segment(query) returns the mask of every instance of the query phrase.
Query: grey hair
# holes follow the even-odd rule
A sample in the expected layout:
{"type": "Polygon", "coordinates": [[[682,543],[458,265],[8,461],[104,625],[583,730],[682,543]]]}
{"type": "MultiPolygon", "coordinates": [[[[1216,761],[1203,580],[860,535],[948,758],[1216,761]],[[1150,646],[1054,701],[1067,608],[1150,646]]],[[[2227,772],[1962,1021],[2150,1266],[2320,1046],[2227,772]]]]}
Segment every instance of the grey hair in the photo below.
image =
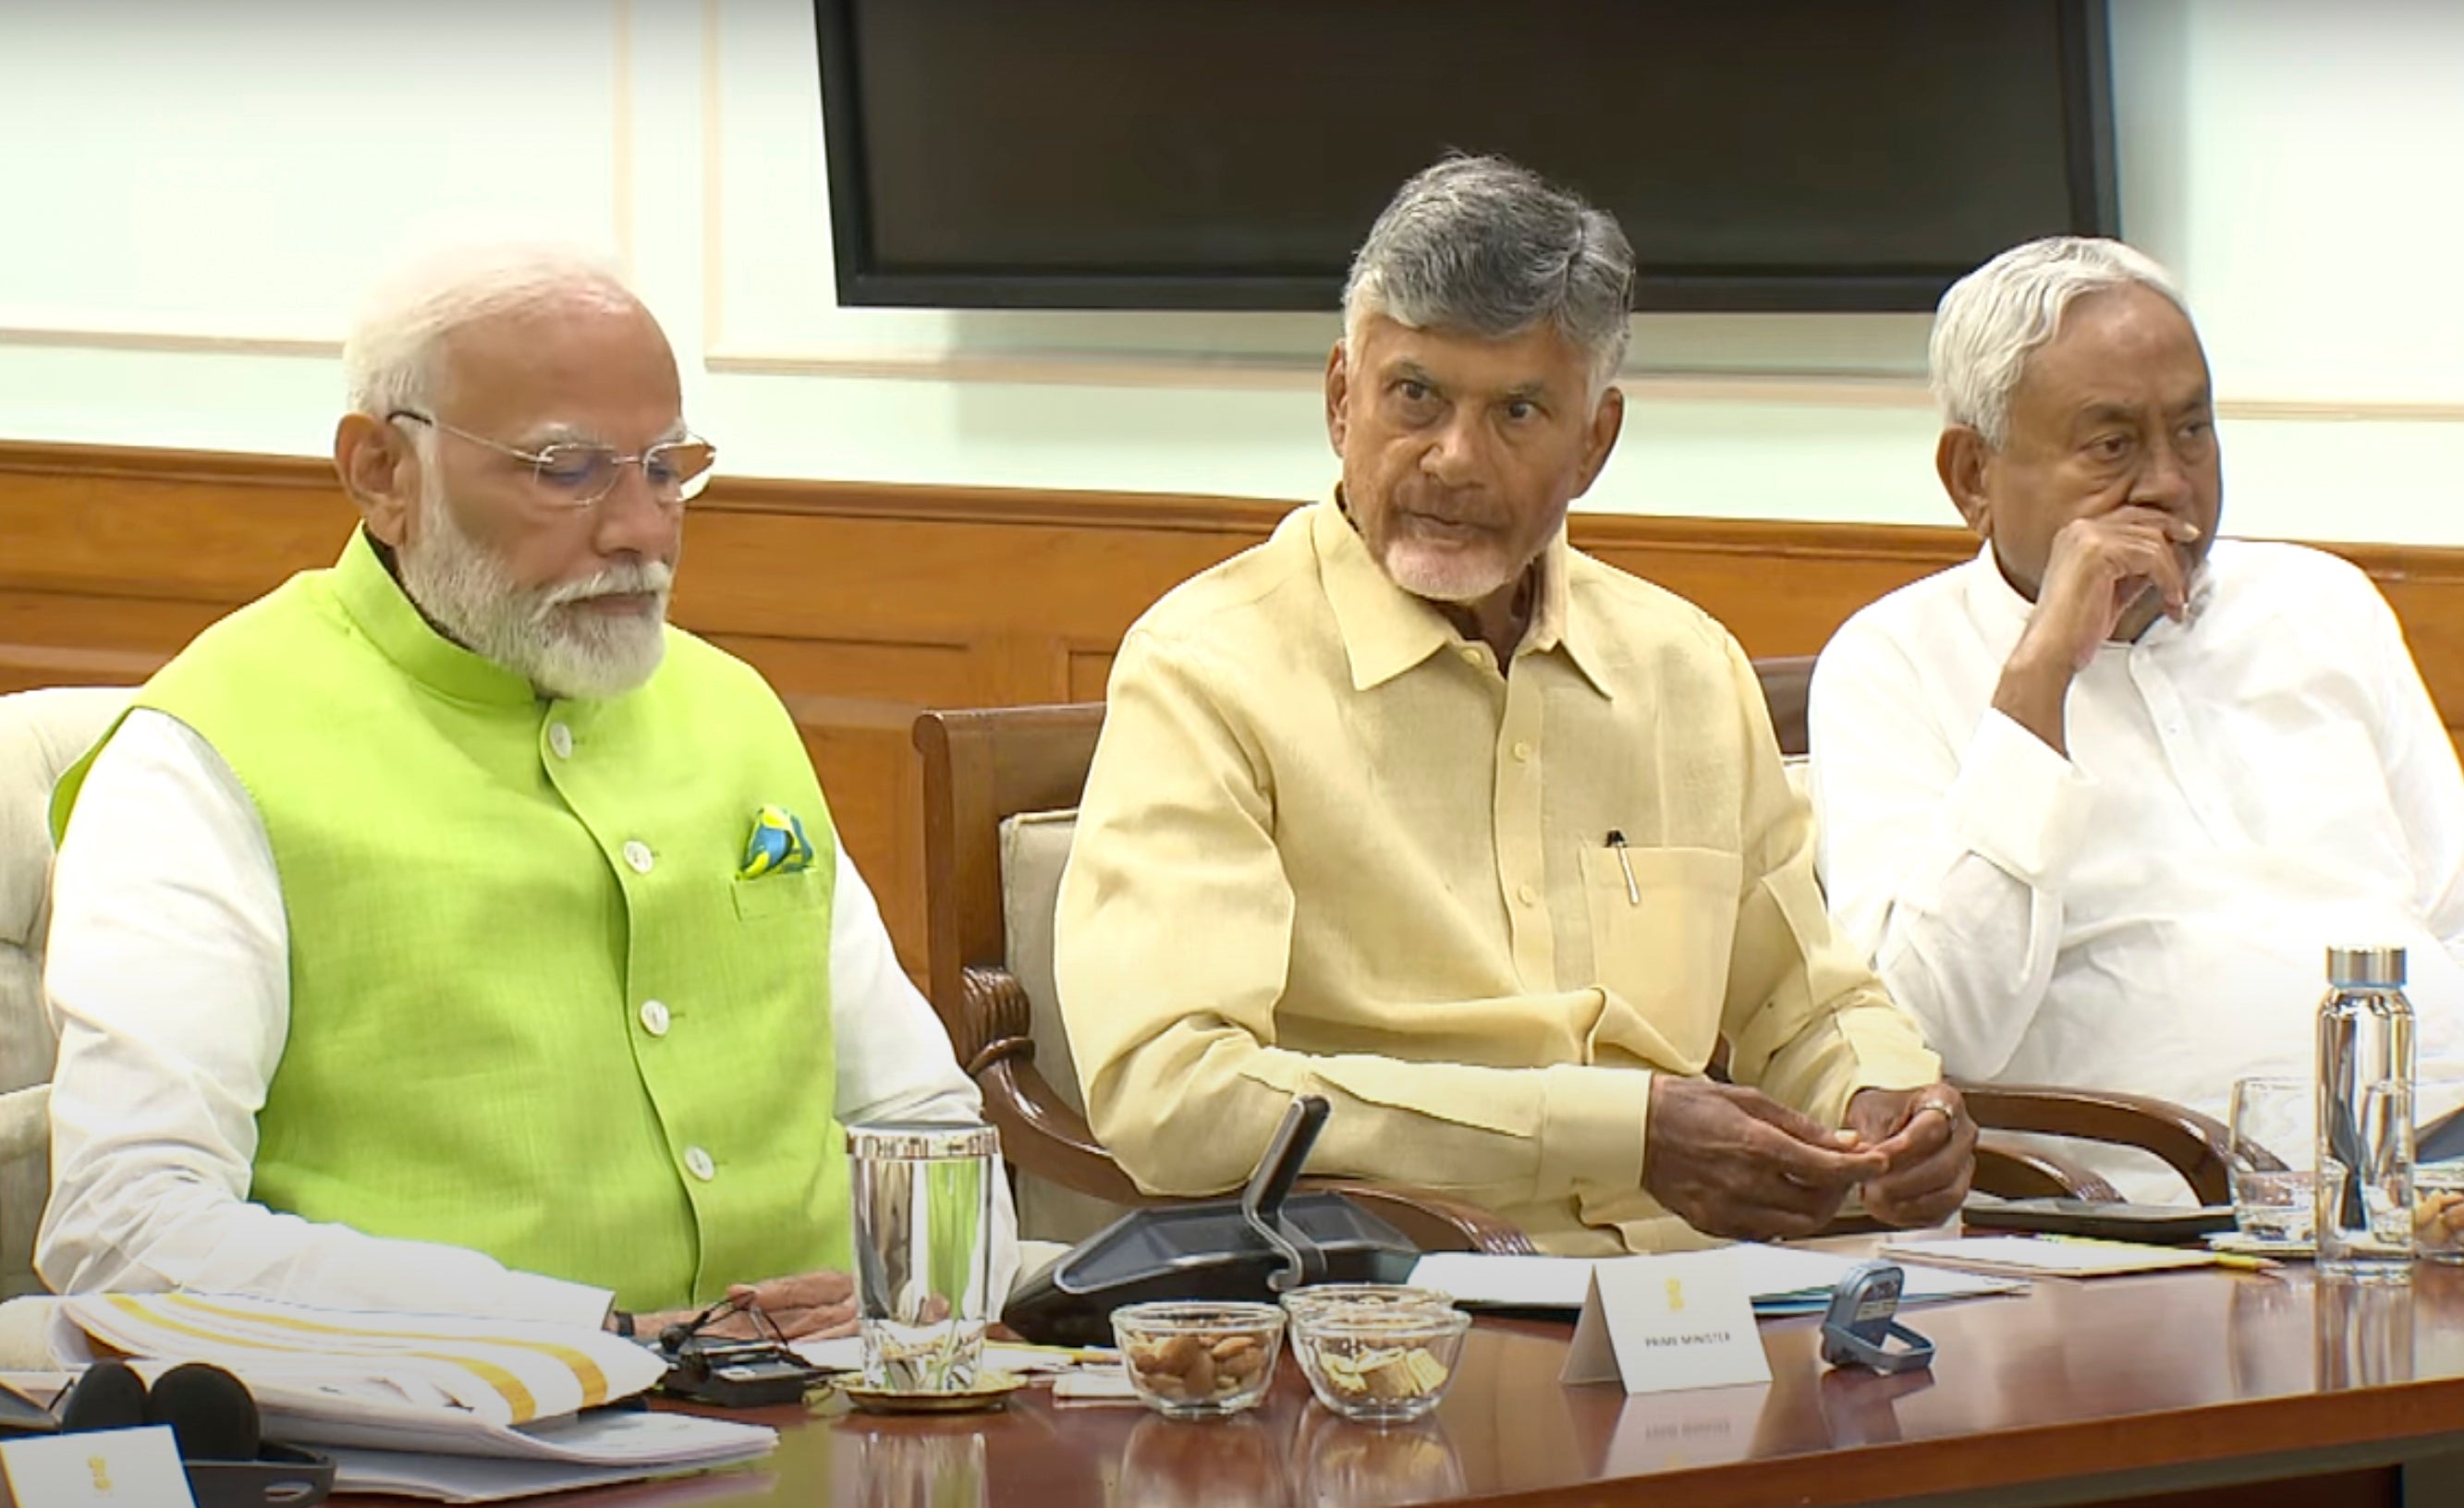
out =
{"type": "Polygon", "coordinates": [[[1501,156],[1452,156],[1421,171],[1404,184],[1375,221],[1352,263],[1343,293],[1346,340],[1354,343],[1367,317],[1380,314],[1411,328],[1456,330],[1489,339],[1515,337],[1547,321],[1590,359],[1594,399],[1614,380],[1627,347],[1635,256],[1615,217],[1501,156]]]}
{"type": "Polygon", "coordinates": [[[2030,356],[2054,338],[2069,306],[2086,295],[2135,285],[2158,293],[2189,318],[2189,311],[2175,277],[2158,262],[2125,244],[2112,239],[2062,236],[2032,241],[2002,252],[1951,286],[1940,301],[1931,332],[1928,361],[1931,388],[1946,425],[1971,427],[1997,450],[2008,441],[2011,400],[2030,356]]]}
{"type": "Polygon", "coordinates": [[[342,367],[349,409],[379,418],[403,408],[430,410],[441,398],[443,344],[453,332],[474,322],[545,300],[570,297],[615,307],[637,307],[639,301],[610,266],[576,249],[510,244],[461,248],[422,258],[385,279],[362,307],[342,348],[342,367]]]}

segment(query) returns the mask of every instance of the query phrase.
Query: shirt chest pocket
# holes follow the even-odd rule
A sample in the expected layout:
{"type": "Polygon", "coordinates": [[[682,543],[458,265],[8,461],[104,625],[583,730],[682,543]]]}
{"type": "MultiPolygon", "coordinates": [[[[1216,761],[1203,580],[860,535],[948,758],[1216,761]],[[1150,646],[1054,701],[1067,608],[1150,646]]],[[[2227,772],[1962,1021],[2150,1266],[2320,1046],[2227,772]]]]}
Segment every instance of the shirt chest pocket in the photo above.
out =
{"type": "Polygon", "coordinates": [[[813,1003],[828,1000],[831,874],[817,867],[802,871],[778,872],[730,883],[736,924],[701,933],[693,940],[694,985],[706,998],[725,1001],[736,1018],[783,1023],[778,1028],[798,1035],[809,1030],[813,1003]]]}
{"type": "Polygon", "coordinates": [[[823,876],[813,868],[776,873],[750,878],[737,877],[732,883],[734,907],[740,921],[751,923],[776,917],[803,916],[815,921],[826,898],[821,883],[823,876]]]}
{"type": "Polygon", "coordinates": [[[1633,847],[1602,844],[1586,846],[1581,857],[1596,982],[1638,1011],[1675,1044],[1706,1052],[1719,1028],[1737,918],[1742,864],[1739,855],[1719,850],[1677,847],[1633,847]]]}

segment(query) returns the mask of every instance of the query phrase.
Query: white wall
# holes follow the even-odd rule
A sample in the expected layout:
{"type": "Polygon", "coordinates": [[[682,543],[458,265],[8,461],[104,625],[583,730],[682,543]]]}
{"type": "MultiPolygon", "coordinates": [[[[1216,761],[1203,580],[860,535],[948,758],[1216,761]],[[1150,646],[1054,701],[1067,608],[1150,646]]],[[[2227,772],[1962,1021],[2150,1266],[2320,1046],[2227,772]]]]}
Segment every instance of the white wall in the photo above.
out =
{"type": "MultiPolygon", "coordinates": [[[[0,10],[0,437],[320,453],[336,404],[335,350],[357,288],[411,245],[485,232],[561,236],[618,256],[666,321],[688,368],[695,423],[719,441],[730,470],[761,474],[1307,497],[1330,480],[1315,390],[1333,317],[842,310],[834,306],[809,7],[804,0],[429,0],[413,7],[279,0],[81,0],[0,10]]],[[[2431,0],[2113,0],[2114,64],[2126,229],[2187,279],[2219,377],[2233,527],[2253,534],[2464,544],[2464,7],[2431,0]]],[[[1929,474],[1933,421],[1922,391],[1922,316],[1725,317],[1639,319],[1626,439],[1587,506],[1607,511],[1912,522],[1949,520],[1929,474]]]]}

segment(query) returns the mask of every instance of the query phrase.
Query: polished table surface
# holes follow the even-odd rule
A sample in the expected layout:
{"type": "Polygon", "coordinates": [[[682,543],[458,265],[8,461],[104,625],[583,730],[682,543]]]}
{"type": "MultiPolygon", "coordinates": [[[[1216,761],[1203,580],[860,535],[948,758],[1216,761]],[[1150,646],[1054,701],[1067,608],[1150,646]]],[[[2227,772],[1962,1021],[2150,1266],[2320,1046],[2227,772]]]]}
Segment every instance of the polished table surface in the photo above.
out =
{"type": "Polygon", "coordinates": [[[1128,1406],[1055,1406],[1045,1388],[1028,1388],[998,1413],[946,1418],[819,1417],[790,1408],[751,1415],[782,1428],[776,1454],[730,1473],[558,1497],[557,1504],[654,1508],[757,1503],[943,1508],[1010,1505],[1376,1505],[1461,1499],[1515,1503],[1843,1504],[1908,1500],[1990,1503],[2114,1502],[2155,1492],[2343,1473],[2274,1501],[2429,1502],[2420,1487],[2401,1497],[2394,1465],[2454,1486],[2453,1452],[2464,1451],[2464,1269],[2423,1265],[2411,1285],[2376,1289],[2315,1283],[2304,1266],[2263,1275],[2207,1269],[2080,1281],[2044,1279],[2024,1295],[1923,1307],[1906,1317],[1939,1345],[1930,1372],[1890,1377],[1824,1368],[1813,1317],[1763,1322],[1772,1384],[1627,1399],[1616,1386],[1563,1387],[1557,1380],[1572,1326],[1485,1319],[1472,1331],[1454,1388],[1433,1419],[1386,1431],[1345,1422],[1315,1405],[1288,1360],[1265,1407],[1232,1420],[1183,1424],[1128,1406]]]}

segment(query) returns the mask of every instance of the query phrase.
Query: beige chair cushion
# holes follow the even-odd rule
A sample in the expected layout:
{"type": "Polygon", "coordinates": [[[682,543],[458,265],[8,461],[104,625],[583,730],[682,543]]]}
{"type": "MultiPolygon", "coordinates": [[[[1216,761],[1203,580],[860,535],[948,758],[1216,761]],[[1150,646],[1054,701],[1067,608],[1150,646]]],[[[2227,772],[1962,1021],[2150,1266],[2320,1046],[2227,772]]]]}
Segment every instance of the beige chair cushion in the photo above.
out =
{"type": "MultiPolygon", "coordinates": [[[[1060,884],[1074,832],[1075,811],[1021,814],[1005,820],[1001,826],[1001,866],[1007,966],[1031,1001],[1030,1031],[1038,1069],[1068,1105],[1083,1111],[1083,1099],[1057,1004],[1053,961],[1054,926],[1060,884]]],[[[1075,1243],[1123,1213],[1123,1207],[1070,1191],[1033,1176],[1020,1176],[1018,1209],[1021,1237],[1075,1243]]]]}
{"type": "Polygon", "coordinates": [[[43,939],[49,918],[49,879],[53,852],[48,824],[49,798],[59,775],[84,754],[126,707],[130,692],[123,689],[76,688],[33,690],[0,696],[0,1299],[40,1289],[30,1265],[33,1239],[48,1191],[48,1144],[43,1089],[52,1073],[56,1047],[40,988],[43,939]]]}

